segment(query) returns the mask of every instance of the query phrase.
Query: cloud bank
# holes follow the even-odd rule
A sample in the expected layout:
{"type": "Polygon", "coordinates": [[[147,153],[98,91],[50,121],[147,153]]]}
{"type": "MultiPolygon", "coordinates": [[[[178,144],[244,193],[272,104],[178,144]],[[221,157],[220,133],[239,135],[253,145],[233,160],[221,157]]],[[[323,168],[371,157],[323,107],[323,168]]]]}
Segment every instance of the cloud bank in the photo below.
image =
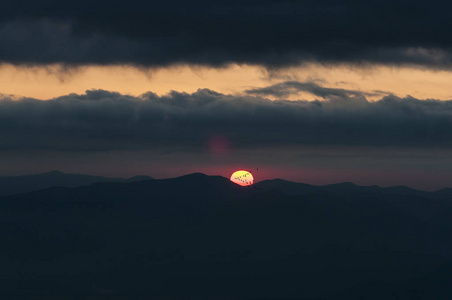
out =
{"type": "Polygon", "coordinates": [[[400,98],[390,95],[372,103],[356,91],[350,95],[339,93],[321,94],[326,100],[308,101],[290,101],[282,100],[272,101],[262,97],[242,95],[225,95],[203,88],[192,94],[175,92],[160,96],[150,92],[137,97],[101,90],[91,90],[82,95],[72,94],[46,101],[27,98],[16,100],[4,96],[0,103],[0,150],[25,150],[42,149],[78,151],[153,149],[164,146],[177,147],[181,149],[202,151],[210,137],[218,135],[226,137],[235,148],[253,148],[274,145],[286,146],[295,145],[355,145],[433,147],[452,147],[452,101],[421,100],[410,97],[400,98]]]}
{"type": "Polygon", "coordinates": [[[236,1],[166,1],[144,3],[133,0],[125,2],[100,0],[95,4],[91,1],[66,2],[49,0],[31,2],[23,0],[8,3],[0,12],[0,38],[2,45],[0,52],[0,61],[17,64],[38,64],[61,63],[70,65],[91,64],[129,64],[149,66],[164,66],[183,63],[219,66],[231,63],[264,65],[271,68],[298,64],[309,61],[359,64],[374,63],[396,65],[416,65],[439,69],[450,69],[452,65],[452,41],[445,32],[452,31],[452,20],[449,14],[452,4],[441,1],[338,1],[327,0],[285,1],[266,0],[236,1]]]}

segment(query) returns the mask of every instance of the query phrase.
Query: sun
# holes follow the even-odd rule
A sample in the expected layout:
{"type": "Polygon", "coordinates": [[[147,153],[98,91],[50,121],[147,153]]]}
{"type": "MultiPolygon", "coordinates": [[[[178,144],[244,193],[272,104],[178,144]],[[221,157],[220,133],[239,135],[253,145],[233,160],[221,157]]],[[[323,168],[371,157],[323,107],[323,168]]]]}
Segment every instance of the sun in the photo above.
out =
{"type": "Polygon", "coordinates": [[[253,176],[249,171],[243,170],[240,170],[236,171],[231,175],[230,180],[235,183],[242,186],[248,186],[252,185],[254,180],[253,176]]]}

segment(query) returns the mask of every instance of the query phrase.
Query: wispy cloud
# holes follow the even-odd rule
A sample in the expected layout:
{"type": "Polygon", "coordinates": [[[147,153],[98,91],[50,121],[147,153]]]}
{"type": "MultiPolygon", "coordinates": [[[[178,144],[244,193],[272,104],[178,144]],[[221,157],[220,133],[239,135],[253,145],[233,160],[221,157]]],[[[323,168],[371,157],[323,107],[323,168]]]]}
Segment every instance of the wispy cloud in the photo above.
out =
{"type": "Polygon", "coordinates": [[[306,92],[322,98],[326,99],[333,96],[341,97],[360,96],[376,96],[382,94],[378,92],[371,93],[355,90],[336,88],[331,88],[323,87],[313,82],[286,81],[274,85],[262,88],[258,88],[246,90],[245,93],[252,95],[257,95],[281,97],[287,97],[291,95],[296,95],[300,92],[306,92]]]}

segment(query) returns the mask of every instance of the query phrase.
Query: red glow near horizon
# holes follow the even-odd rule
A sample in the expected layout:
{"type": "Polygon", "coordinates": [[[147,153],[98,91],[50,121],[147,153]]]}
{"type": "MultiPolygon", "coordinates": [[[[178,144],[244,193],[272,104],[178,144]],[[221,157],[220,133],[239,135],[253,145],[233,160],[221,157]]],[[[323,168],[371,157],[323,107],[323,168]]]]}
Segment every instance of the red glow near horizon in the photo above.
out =
{"type": "Polygon", "coordinates": [[[253,176],[249,171],[243,170],[240,170],[236,171],[231,175],[230,180],[235,183],[242,186],[248,186],[253,184],[254,180],[253,176]]]}

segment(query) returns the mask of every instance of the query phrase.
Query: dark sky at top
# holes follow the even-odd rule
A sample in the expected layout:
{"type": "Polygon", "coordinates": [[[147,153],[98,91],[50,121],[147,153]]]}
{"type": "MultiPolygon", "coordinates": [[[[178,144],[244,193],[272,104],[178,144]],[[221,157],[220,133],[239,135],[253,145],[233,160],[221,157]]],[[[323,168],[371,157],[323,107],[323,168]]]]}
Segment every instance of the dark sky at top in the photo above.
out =
{"type": "Polygon", "coordinates": [[[451,67],[451,40],[448,33],[452,30],[451,4],[445,1],[335,1],[331,0],[277,1],[266,0],[252,1],[153,1],[146,3],[139,1],[90,1],[84,0],[73,2],[51,0],[35,1],[5,1],[0,12],[0,61],[18,64],[27,63],[105,64],[128,63],[140,65],[157,66],[181,63],[190,63],[217,66],[233,62],[265,65],[271,67],[285,66],[307,61],[359,63],[370,62],[389,64],[413,64],[446,69],[451,67]]]}

